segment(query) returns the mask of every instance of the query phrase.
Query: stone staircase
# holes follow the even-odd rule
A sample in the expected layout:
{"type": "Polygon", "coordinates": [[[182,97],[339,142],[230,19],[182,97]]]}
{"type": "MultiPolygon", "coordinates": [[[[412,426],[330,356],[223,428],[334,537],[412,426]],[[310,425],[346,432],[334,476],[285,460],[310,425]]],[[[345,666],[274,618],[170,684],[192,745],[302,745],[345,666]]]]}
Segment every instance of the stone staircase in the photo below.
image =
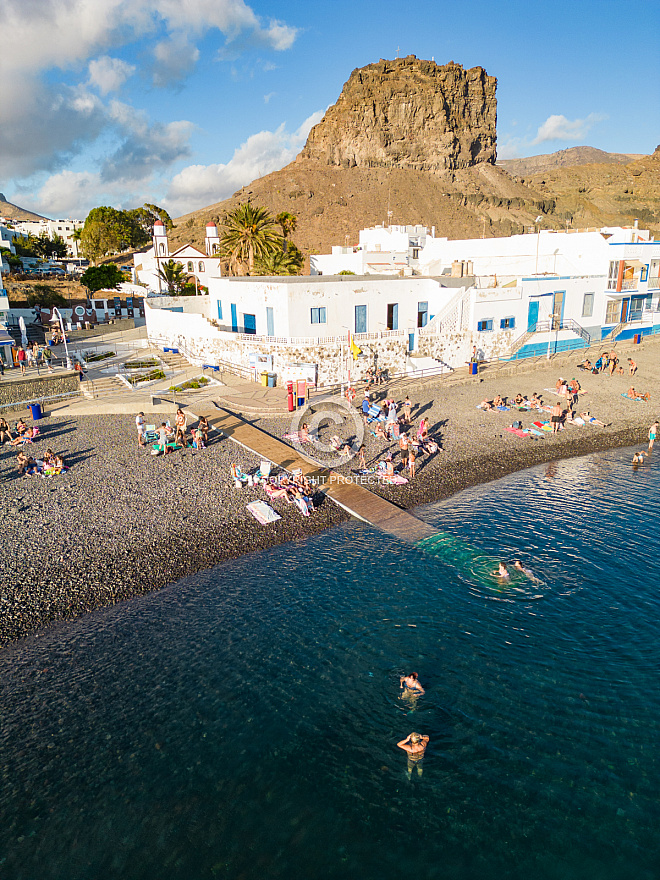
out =
{"type": "Polygon", "coordinates": [[[167,367],[175,372],[181,372],[190,369],[192,366],[190,362],[181,354],[167,351],[161,351],[160,349],[152,351],[148,349],[144,351],[144,356],[147,357],[151,354],[153,354],[161,359],[167,367]]]}
{"type": "Polygon", "coordinates": [[[129,392],[127,386],[115,375],[98,375],[93,378],[89,377],[81,383],[81,392],[82,396],[88,399],[93,399],[102,396],[124,392],[129,392]]]}

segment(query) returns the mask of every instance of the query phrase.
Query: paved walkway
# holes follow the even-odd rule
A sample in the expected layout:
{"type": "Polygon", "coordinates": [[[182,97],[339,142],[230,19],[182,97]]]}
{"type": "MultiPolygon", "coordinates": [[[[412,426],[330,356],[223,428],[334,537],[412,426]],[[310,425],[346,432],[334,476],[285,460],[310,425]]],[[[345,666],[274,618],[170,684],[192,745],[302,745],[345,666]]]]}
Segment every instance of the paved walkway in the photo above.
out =
{"type": "Polygon", "coordinates": [[[194,406],[188,409],[195,417],[206,416],[210,424],[234,441],[264,459],[288,471],[298,468],[308,477],[317,481],[319,490],[350,514],[373,525],[383,531],[409,542],[415,542],[437,533],[436,529],[362,486],[351,481],[334,471],[318,466],[299,456],[295,449],[252,425],[238,416],[222,408],[194,406]]]}

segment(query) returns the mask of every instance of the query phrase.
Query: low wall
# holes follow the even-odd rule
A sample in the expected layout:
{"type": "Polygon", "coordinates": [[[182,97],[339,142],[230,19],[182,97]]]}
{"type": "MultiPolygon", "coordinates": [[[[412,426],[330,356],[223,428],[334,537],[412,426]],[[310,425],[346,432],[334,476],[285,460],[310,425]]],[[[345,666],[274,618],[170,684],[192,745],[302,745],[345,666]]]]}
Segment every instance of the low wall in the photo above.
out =
{"type": "MultiPolygon", "coordinates": [[[[7,412],[25,408],[25,401],[40,401],[45,398],[54,398],[75,392],[80,393],[80,381],[77,373],[73,372],[63,373],[63,374],[33,378],[7,380],[0,382],[0,411],[7,412]]],[[[45,400],[43,405],[48,409],[49,400],[45,400]]]]}

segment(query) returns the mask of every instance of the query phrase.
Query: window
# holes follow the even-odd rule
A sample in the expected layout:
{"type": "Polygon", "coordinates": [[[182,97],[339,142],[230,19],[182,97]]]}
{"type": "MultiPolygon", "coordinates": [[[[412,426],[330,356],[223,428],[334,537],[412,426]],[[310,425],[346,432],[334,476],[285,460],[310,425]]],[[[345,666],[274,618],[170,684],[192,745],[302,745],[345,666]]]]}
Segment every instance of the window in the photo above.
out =
{"type": "Polygon", "coordinates": [[[212,253],[215,254],[219,251],[219,245],[216,243],[215,242],[212,246],[212,253]]]}
{"type": "Polygon", "coordinates": [[[256,316],[253,314],[244,313],[243,317],[244,319],[244,334],[256,334],[256,316]]]}
{"type": "Polygon", "coordinates": [[[608,282],[607,288],[611,290],[616,290],[617,286],[617,282],[619,266],[619,261],[610,261],[609,267],[608,282]]]}
{"type": "Polygon", "coordinates": [[[267,329],[267,336],[272,337],[274,336],[274,311],[272,307],[266,307],[267,329]]]}
{"type": "Polygon", "coordinates": [[[162,243],[160,245],[160,255],[165,255],[166,250],[165,245],[166,244],[162,243]]]}
{"type": "Polygon", "coordinates": [[[187,271],[190,272],[194,272],[194,265],[192,261],[188,261],[187,266],[187,271]]]}
{"type": "Polygon", "coordinates": [[[419,254],[420,250],[418,247],[414,247],[412,251],[412,259],[414,260],[418,260],[419,258],[419,254]]]}
{"type": "Polygon", "coordinates": [[[314,324],[326,323],[326,307],[318,307],[316,308],[311,308],[311,323],[314,324]]]}
{"type": "Polygon", "coordinates": [[[500,329],[515,329],[515,317],[505,317],[500,320],[500,329]]]}
{"type": "Polygon", "coordinates": [[[201,273],[205,272],[205,266],[204,262],[200,261],[199,260],[198,267],[198,271],[201,273]]]}
{"type": "Polygon", "coordinates": [[[387,309],[387,330],[398,330],[398,303],[393,304],[388,304],[387,309]]]}
{"type": "Polygon", "coordinates": [[[218,300],[217,303],[217,307],[218,319],[221,321],[223,319],[222,308],[222,304],[220,300],[218,300]]]}
{"type": "Polygon", "coordinates": [[[355,333],[367,333],[367,305],[357,305],[355,308],[355,333]]]}
{"type": "Polygon", "coordinates": [[[428,302],[418,302],[418,312],[417,327],[423,327],[427,325],[428,319],[428,302]]]}
{"type": "Polygon", "coordinates": [[[582,313],[582,317],[593,317],[594,296],[594,292],[589,292],[584,294],[583,301],[582,313]]]}
{"type": "Polygon", "coordinates": [[[493,327],[493,319],[487,319],[478,322],[477,327],[478,332],[492,331],[493,327]]]}

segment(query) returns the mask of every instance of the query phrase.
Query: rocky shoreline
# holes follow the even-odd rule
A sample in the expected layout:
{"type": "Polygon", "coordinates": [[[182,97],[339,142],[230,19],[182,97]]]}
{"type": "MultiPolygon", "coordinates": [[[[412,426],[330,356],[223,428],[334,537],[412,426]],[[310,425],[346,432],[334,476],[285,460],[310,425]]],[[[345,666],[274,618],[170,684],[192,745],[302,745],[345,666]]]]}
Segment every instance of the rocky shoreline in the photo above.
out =
{"type": "MultiPolygon", "coordinates": [[[[166,586],[181,578],[235,557],[287,542],[296,542],[347,520],[347,515],[326,499],[311,518],[303,518],[293,505],[274,503],[282,519],[268,526],[259,525],[244,507],[251,501],[265,496],[260,488],[235,489],[229,475],[232,461],[246,470],[257,467],[260,459],[225,438],[214,436],[208,449],[197,453],[190,449],[157,459],[138,447],[132,415],[74,417],[63,415],[44,419],[34,454],[48,447],[63,454],[71,467],[69,474],[45,479],[16,475],[14,450],[7,446],[0,448],[0,502],[4,514],[0,568],[0,646],[39,632],[46,627],[166,586]]],[[[486,383],[437,390],[435,397],[415,406],[413,415],[425,414],[444,451],[420,459],[416,479],[400,487],[377,484],[369,487],[402,507],[412,508],[447,498],[465,488],[488,482],[532,466],[619,447],[646,444],[648,426],[655,417],[655,403],[635,404],[621,398],[618,378],[598,377],[591,384],[589,406],[594,413],[614,422],[610,428],[572,427],[534,442],[504,431],[514,413],[483,413],[474,402],[490,392],[486,383]]],[[[393,445],[366,434],[367,461],[377,461],[393,445]]],[[[258,426],[280,438],[291,425],[288,419],[260,420],[258,426]]],[[[498,392],[512,394],[530,380],[508,379],[511,388],[498,387],[498,392]]],[[[340,469],[350,474],[354,461],[340,469]]]]}

